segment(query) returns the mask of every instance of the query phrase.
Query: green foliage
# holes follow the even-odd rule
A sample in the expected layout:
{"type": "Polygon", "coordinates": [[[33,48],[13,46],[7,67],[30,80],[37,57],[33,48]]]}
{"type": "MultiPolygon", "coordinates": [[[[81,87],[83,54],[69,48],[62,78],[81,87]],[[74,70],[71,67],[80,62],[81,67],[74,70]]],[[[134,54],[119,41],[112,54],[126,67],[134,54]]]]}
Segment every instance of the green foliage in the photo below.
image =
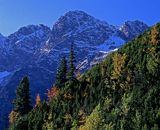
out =
{"type": "Polygon", "coordinates": [[[16,93],[16,97],[14,101],[14,110],[10,113],[9,117],[10,121],[10,129],[13,130],[20,130],[25,129],[23,130],[28,130],[28,116],[27,114],[31,111],[32,107],[31,104],[31,100],[29,88],[29,81],[27,77],[24,77],[17,88],[16,93]]]}
{"type": "Polygon", "coordinates": [[[28,125],[28,121],[27,116],[23,116],[19,117],[17,121],[15,122],[17,123],[12,124],[9,129],[10,130],[29,130],[28,125]]]}
{"type": "Polygon", "coordinates": [[[76,70],[75,65],[75,61],[76,63],[75,57],[73,45],[73,42],[71,45],[69,57],[69,66],[68,79],[70,80],[74,80],[75,78],[75,68],[76,70]]]}
{"type": "Polygon", "coordinates": [[[56,78],[56,83],[55,84],[57,88],[59,88],[63,86],[64,86],[64,85],[67,80],[66,76],[67,72],[67,62],[65,57],[62,57],[59,67],[57,71],[56,78]]]}
{"type": "Polygon", "coordinates": [[[84,126],[80,129],[87,130],[94,130],[99,129],[101,125],[102,119],[100,108],[99,104],[93,111],[91,115],[87,118],[85,126],[84,126]]]}
{"type": "Polygon", "coordinates": [[[17,88],[16,93],[16,97],[14,101],[14,111],[20,114],[21,115],[27,114],[31,109],[32,108],[31,103],[31,99],[29,89],[29,81],[27,77],[24,77],[17,88]]]}
{"type": "Polygon", "coordinates": [[[49,109],[47,104],[45,102],[41,104],[32,109],[32,110],[28,115],[28,121],[29,119],[28,123],[28,127],[32,130],[42,130],[42,127],[44,123],[44,119],[48,117],[48,113],[47,115],[48,109],[49,109]]]}

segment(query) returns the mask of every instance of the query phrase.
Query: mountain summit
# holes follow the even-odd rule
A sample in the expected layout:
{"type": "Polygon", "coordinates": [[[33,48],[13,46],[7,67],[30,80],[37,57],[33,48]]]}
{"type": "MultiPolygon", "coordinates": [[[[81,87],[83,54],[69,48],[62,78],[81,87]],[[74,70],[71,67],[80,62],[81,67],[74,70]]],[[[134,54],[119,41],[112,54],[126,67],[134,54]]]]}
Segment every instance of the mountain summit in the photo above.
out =
{"type": "Polygon", "coordinates": [[[74,41],[81,41],[89,43],[96,44],[104,42],[108,37],[108,36],[114,32],[115,28],[114,26],[111,26],[105,22],[98,20],[93,17],[82,11],[71,11],[67,13],[64,16],[60,17],[53,27],[52,30],[51,42],[59,43],[64,41],[65,40],[63,39],[68,40],[72,39],[74,41]]]}
{"type": "Polygon", "coordinates": [[[120,27],[120,31],[121,31],[125,40],[128,41],[132,39],[132,38],[137,36],[139,34],[144,31],[144,29],[148,28],[148,26],[142,22],[137,20],[135,21],[127,21],[120,27]]]}

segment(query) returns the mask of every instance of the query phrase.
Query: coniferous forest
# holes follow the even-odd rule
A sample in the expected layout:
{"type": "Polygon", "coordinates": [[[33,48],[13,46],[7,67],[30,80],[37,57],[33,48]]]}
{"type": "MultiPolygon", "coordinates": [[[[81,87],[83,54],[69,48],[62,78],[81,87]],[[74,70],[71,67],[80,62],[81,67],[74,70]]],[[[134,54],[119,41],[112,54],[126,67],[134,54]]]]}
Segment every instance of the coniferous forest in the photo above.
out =
{"type": "Polygon", "coordinates": [[[131,41],[126,44],[117,51],[110,54],[106,57],[104,61],[96,65],[85,73],[81,74],[78,71],[75,66],[77,58],[76,58],[74,50],[74,42],[71,46],[69,57],[62,57],[56,75],[56,81],[47,93],[48,99],[43,101],[38,93],[36,99],[36,104],[31,103],[30,87],[28,78],[24,77],[17,87],[16,96],[13,102],[13,109],[9,115],[9,121],[10,123],[9,130],[159,130],[160,128],[160,23],[158,23],[131,41]]]}

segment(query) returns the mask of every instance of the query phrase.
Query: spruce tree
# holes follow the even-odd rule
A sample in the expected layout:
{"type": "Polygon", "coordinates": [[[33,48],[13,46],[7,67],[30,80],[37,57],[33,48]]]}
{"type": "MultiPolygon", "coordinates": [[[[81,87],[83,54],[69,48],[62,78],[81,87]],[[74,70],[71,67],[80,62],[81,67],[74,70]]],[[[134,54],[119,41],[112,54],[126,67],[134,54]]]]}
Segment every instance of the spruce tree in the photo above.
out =
{"type": "Polygon", "coordinates": [[[63,86],[67,79],[66,80],[67,68],[67,61],[65,57],[62,57],[60,64],[57,70],[56,79],[56,87],[60,88],[61,87],[63,86]]]}
{"type": "Polygon", "coordinates": [[[29,86],[29,81],[27,77],[24,77],[20,83],[16,90],[16,97],[14,101],[14,111],[20,114],[21,115],[27,114],[32,108],[31,104],[31,100],[29,86]]]}
{"type": "Polygon", "coordinates": [[[74,52],[73,43],[71,45],[69,57],[69,67],[68,78],[71,82],[72,81],[75,79],[75,69],[76,69],[75,65],[76,59],[75,61],[75,56],[74,52]]]}

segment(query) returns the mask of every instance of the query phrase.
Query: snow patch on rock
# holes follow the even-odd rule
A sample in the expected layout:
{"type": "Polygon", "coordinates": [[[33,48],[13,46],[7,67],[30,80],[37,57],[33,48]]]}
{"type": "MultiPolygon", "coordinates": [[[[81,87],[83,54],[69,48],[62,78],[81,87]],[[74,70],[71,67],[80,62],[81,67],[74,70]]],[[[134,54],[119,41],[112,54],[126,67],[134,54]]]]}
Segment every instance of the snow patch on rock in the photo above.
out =
{"type": "Polygon", "coordinates": [[[9,75],[10,75],[10,72],[6,71],[2,71],[4,72],[0,72],[0,81],[1,83],[3,79],[9,75]]]}
{"type": "Polygon", "coordinates": [[[123,39],[117,36],[114,35],[112,36],[108,39],[102,44],[101,43],[98,47],[97,45],[97,49],[99,52],[106,53],[107,53],[111,50],[115,50],[113,49],[118,48],[122,46],[125,42],[123,39]]]}

